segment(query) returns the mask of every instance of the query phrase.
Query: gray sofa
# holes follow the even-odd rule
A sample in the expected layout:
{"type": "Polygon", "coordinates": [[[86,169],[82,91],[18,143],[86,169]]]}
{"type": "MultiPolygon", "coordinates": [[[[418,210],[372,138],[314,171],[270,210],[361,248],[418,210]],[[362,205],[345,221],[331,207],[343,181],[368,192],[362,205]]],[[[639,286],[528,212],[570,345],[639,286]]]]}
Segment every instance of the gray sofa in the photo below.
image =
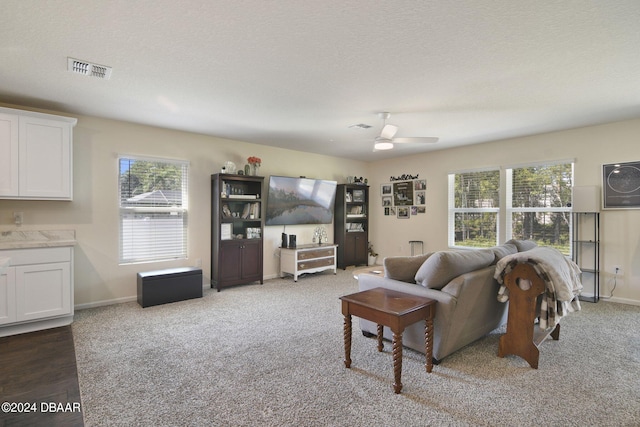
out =
{"type": "MultiPolygon", "coordinates": [[[[436,363],[454,352],[484,336],[506,322],[508,304],[497,301],[499,285],[494,278],[495,263],[503,257],[535,247],[535,242],[511,240],[502,245],[491,248],[472,250],[441,251],[412,257],[388,257],[384,259],[385,277],[366,274],[360,274],[358,279],[360,291],[381,287],[430,298],[437,301],[434,323],[434,335],[433,358],[436,363]]],[[[424,322],[420,322],[406,328],[402,338],[404,346],[425,353],[424,322]]],[[[377,334],[377,324],[360,318],[359,323],[364,335],[377,334]]],[[[384,327],[384,338],[391,340],[392,334],[388,327],[384,327]]]]}

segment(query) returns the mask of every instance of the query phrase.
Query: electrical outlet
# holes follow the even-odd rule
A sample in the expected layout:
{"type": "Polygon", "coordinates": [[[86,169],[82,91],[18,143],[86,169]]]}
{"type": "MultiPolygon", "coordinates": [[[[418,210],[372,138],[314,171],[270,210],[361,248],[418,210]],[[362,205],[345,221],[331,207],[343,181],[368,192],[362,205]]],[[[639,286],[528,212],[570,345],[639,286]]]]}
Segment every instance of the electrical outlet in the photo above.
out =
{"type": "Polygon", "coordinates": [[[616,274],[621,275],[622,273],[622,267],[618,265],[615,265],[611,268],[613,268],[613,273],[616,274]]]}
{"type": "Polygon", "coordinates": [[[201,258],[197,258],[195,261],[196,267],[202,267],[202,260],[201,258]]]}
{"type": "Polygon", "coordinates": [[[17,226],[18,224],[18,226],[23,224],[23,220],[24,214],[23,212],[15,212],[13,213],[14,217],[14,221],[17,226]]]}

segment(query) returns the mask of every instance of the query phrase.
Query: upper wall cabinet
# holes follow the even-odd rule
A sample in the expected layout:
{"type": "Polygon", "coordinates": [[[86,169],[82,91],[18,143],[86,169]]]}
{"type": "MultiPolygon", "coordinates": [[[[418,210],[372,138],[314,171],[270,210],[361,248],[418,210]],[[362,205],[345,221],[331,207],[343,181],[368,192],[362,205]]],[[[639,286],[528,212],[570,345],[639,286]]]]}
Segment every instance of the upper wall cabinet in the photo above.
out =
{"type": "Polygon", "coordinates": [[[0,107],[0,199],[56,200],[72,200],[73,167],[72,154],[72,130],[78,119],[0,107]]]}

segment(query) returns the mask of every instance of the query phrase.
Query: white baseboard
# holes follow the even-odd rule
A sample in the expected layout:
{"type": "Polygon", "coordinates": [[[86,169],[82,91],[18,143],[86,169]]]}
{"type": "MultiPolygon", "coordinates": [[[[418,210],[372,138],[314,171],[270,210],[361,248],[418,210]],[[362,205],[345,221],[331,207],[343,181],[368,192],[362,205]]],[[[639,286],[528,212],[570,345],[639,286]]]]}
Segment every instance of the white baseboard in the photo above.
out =
{"type": "Polygon", "coordinates": [[[136,296],[122,297],[108,300],[104,300],[88,303],[75,305],[75,310],[80,310],[110,305],[130,302],[137,301],[137,294],[136,296]]]}
{"type": "MultiPolygon", "coordinates": [[[[75,310],[80,310],[115,304],[131,302],[137,301],[137,295],[134,296],[124,297],[114,299],[98,301],[90,303],[80,304],[74,306],[75,310]]],[[[605,301],[638,306],[640,306],[640,301],[631,299],[615,297],[600,296],[600,299],[605,301]]],[[[277,274],[264,276],[264,280],[272,279],[281,277],[277,274]]],[[[203,289],[210,289],[210,283],[203,283],[203,289]]],[[[593,297],[593,294],[583,293],[583,297],[593,297]]]]}
{"type": "MultiPolygon", "coordinates": [[[[137,301],[137,295],[132,296],[117,298],[108,300],[104,300],[88,303],[75,305],[74,308],[76,310],[80,310],[92,308],[123,303],[133,302],[137,301]]],[[[208,282],[204,283],[203,281],[203,289],[209,289],[211,285],[208,282]]]]}
{"type": "Polygon", "coordinates": [[[600,299],[604,301],[625,304],[629,305],[640,306],[640,301],[626,298],[612,297],[604,296],[600,296],[600,299]]]}

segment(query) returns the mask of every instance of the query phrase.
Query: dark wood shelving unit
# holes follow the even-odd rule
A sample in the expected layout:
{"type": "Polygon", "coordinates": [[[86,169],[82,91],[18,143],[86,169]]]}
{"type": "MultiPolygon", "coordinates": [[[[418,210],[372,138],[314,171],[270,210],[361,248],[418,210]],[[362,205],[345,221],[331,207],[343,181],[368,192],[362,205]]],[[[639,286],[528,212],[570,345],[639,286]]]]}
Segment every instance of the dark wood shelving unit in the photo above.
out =
{"type": "Polygon", "coordinates": [[[263,194],[264,177],[227,174],[216,174],[211,176],[211,286],[219,291],[225,287],[258,281],[263,284],[263,239],[264,235],[263,194]]]}
{"type": "Polygon", "coordinates": [[[365,185],[353,184],[339,184],[337,188],[335,206],[334,231],[334,243],[338,244],[337,253],[337,267],[344,269],[348,266],[367,265],[368,260],[369,196],[369,187],[365,185]]]}

